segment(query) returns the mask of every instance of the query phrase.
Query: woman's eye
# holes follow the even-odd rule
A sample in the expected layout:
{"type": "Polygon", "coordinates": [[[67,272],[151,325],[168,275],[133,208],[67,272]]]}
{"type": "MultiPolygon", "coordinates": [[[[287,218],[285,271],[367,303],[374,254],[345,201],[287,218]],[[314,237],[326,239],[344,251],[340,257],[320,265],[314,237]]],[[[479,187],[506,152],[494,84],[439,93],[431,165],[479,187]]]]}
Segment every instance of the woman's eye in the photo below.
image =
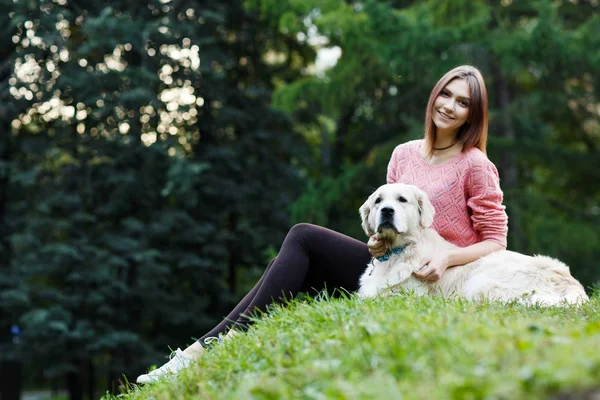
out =
{"type": "Polygon", "coordinates": [[[403,203],[408,201],[405,199],[407,198],[405,198],[402,196],[401,195],[398,199],[398,201],[403,203]]]}
{"type": "Polygon", "coordinates": [[[375,204],[379,204],[380,203],[382,199],[380,197],[375,200],[375,204]]]}
{"type": "Polygon", "coordinates": [[[443,91],[440,92],[440,96],[441,95],[445,97],[446,97],[448,96],[448,92],[447,92],[443,90],[443,91]]]}
{"type": "Polygon", "coordinates": [[[459,104],[464,107],[467,108],[469,107],[469,103],[464,101],[460,101],[459,104]]]}

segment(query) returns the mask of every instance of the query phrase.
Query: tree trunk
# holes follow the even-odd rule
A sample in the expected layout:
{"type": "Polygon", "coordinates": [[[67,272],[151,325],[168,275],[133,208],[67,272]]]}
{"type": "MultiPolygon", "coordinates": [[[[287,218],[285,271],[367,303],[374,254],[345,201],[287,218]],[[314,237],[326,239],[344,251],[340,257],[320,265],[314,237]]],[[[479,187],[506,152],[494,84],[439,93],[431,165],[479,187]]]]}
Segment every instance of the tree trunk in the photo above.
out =
{"type": "Polygon", "coordinates": [[[80,371],[72,371],[67,374],[67,389],[70,400],[83,400],[83,389],[81,379],[80,371]]]}
{"type": "Polygon", "coordinates": [[[321,147],[322,176],[330,176],[331,172],[331,158],[330,139],[328,130],[325,126],[321,126],[321,136],[322,140],[321,147]]]}
{"type": "Polygon", "coordinates": [[[0,225],[0,269],[5,270],[9,267],[11,256],[11,248],[9,244],[6,219],[8,203],[9,183],[9,174],[7,170],[9,164],[11,160],[10,147],[11,134],[10,133],[10,121],[1,121],[2,131],[5,132],[0,139],[0,225]]]}
{"type": "Polygon", "coordinates": [[[22,384],[21,363],[18,361],[0,361],[0,400],[20,400],[22,388],[22,384]]]}
{"type": "Polygon", "coordinates": [[[108,363],[109,367],[108,372],[106,378],[107,378],[108,386],[107,390],[112,394],[118,393],[118,375],[115,375],[115,373],[110,366],[114,361],[115,359],[115,352],[110,351],[108,359],[109,359],[108,363]]]}
{"type": "Polygon", "coordinates": [[[87,388],[88,396],[89,400],[94,400],[98,397],[95,396],[96,389],[95,384],[95,368],[94,363],[92,359],[91,358],[88,362],[88,366],[87,375],[88,381],[87,388]]]}
{"type": "Polygon", "coordinates": [[[350,104],[344,111],[338,120],[336,136],[334,146],[332,153],[332,170],[337,172],[341,171],[343,156],[344,156],[345,142],[349,131],[350,123],[355,111],[354,106],[350,104]]]}
{"type": "MultiPolygon", "coordinates": [[[[12,247],[9,241],[10,232],[7,221],[9,198],[9,170],[12,159],[12,146],[11,121],[18,114],[15,106],[11,101],[12,97],[7,90],[0,94],[0,274],[6,277],[11,276],[12,247]]],[[[22,365],[19,360],[12,359],[8,360],[4,359],[7,355],[0,352],[0,400],[20,400],[22,388],[22,365]]],[[[0,307],[0,350],[5,346],[15,346],[12,342],[12,337],[10,327],[11,323],[16,323],[13,310],[0,307]]],[[[8,80],[12,72],[13,64],[7,62],[14,50],[13,46],[9,46],[3,50],[0,50],[0,61],[3,65],[0,71],[0,84],[8,86],[8,80]]],[[[7,288],[0,286],[0,292],[7,288]]],[[[11,286],[10,279],[7,284],[11,286]]]]}
{"type": "MultiPolygon", "coordinates": [[[[515,137],[514,127],[509,113],[510,99],[510,95],[506,79],[498,63],[492,61],[492,71],[494,78],[494,93],[498,109],[499,121],[499,135],[509,143],[514,141],[515,137]]],[[[519,173],[515,155],[509,151],[505,151],[500,160],[498,167],[502,182],[502,190],[512,196],[518,188],[518,177],[519,173]]],[[[521,229],[520,222],[520,210],[516,202],[517,207],[512,207],[509,211],[509,243],[514,251],[524,252],[526,245],[521,229]]]]}
{"type": "MultiPolygon", "coordinates": [[[[228,280],[231,293],[235,295],[237,290],[237,281],[236,277],[237,271],[237,266],[239,263],[239,244],[236,240],[232,240],[229,245],[229,256],[228,261],[229,273],[228,280]]],[[[235,212],[229,214],[229,228],[233,233],[237,228],[237,216],[235,212]]]]}

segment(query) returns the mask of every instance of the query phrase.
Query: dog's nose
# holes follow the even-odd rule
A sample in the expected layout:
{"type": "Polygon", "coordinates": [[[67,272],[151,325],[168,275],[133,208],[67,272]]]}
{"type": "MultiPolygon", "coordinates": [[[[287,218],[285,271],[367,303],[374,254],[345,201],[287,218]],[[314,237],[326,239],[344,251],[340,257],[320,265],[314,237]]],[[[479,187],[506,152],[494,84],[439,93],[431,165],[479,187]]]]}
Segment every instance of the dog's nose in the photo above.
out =
{"type": "Polygon", "coordinates": [[[394,214],[394,209],[390,207],[385,207],[381,209],[381,214],[385,216],[390,216],[394,214]]]}

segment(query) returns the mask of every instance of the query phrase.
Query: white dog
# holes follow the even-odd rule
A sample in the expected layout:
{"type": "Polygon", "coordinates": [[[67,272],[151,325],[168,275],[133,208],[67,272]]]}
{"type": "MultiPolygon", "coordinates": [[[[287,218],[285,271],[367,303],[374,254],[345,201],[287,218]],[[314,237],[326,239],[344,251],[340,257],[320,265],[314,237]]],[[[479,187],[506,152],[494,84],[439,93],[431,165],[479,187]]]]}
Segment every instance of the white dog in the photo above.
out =
{"type": "Polygon", "coordinates": [[[588,299],[583,287],[570,273],[568,267],[558,260],[545,256],[528,256],[510,251],[498,251],[465,265],[448,268],[439,281],[426,283],[414,277],[412,273],[422,267],[422,260],[437,252],[457,247],[446,241],[430,227],[433,221],[434,210],[425,192],[413,185],[399,184],[386,184],[376,190],[360,208],[363,229],[369,237],[377,233],[379,238],[391,242],[391,250],[381,259],[374,259],[360,278],[359,297],[370,297],[400,293],[404,288],[420,294],[440,294],[446,297],[456,295],[475,300],[490,299],[505,301],[515,300],[524,304],[554,305],[564,303],[582,303],[588,299]]]}

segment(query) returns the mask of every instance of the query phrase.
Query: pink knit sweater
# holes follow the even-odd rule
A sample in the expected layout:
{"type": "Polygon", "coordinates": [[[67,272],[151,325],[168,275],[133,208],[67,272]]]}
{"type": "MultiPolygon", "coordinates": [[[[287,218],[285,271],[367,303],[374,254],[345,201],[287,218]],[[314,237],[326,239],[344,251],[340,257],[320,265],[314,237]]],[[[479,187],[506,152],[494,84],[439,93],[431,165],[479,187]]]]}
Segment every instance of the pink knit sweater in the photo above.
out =
{"type": "Polygon", "coordinates": [[[499,185],[499,177],[496,167],[479,149],[473,148],[456,156],[444,164],[434,166],[426,162],[419,152],[423,140],[415,140],[396,146],[388,166],[387,183],[402,183],[416,185],[427,193],[436,211],[432,227],[444,238],[457,246],[465,247],[483,240],[490,240],[506,246],[507,242],[507,215],[502,204],[503,194],[499,185]]]}

